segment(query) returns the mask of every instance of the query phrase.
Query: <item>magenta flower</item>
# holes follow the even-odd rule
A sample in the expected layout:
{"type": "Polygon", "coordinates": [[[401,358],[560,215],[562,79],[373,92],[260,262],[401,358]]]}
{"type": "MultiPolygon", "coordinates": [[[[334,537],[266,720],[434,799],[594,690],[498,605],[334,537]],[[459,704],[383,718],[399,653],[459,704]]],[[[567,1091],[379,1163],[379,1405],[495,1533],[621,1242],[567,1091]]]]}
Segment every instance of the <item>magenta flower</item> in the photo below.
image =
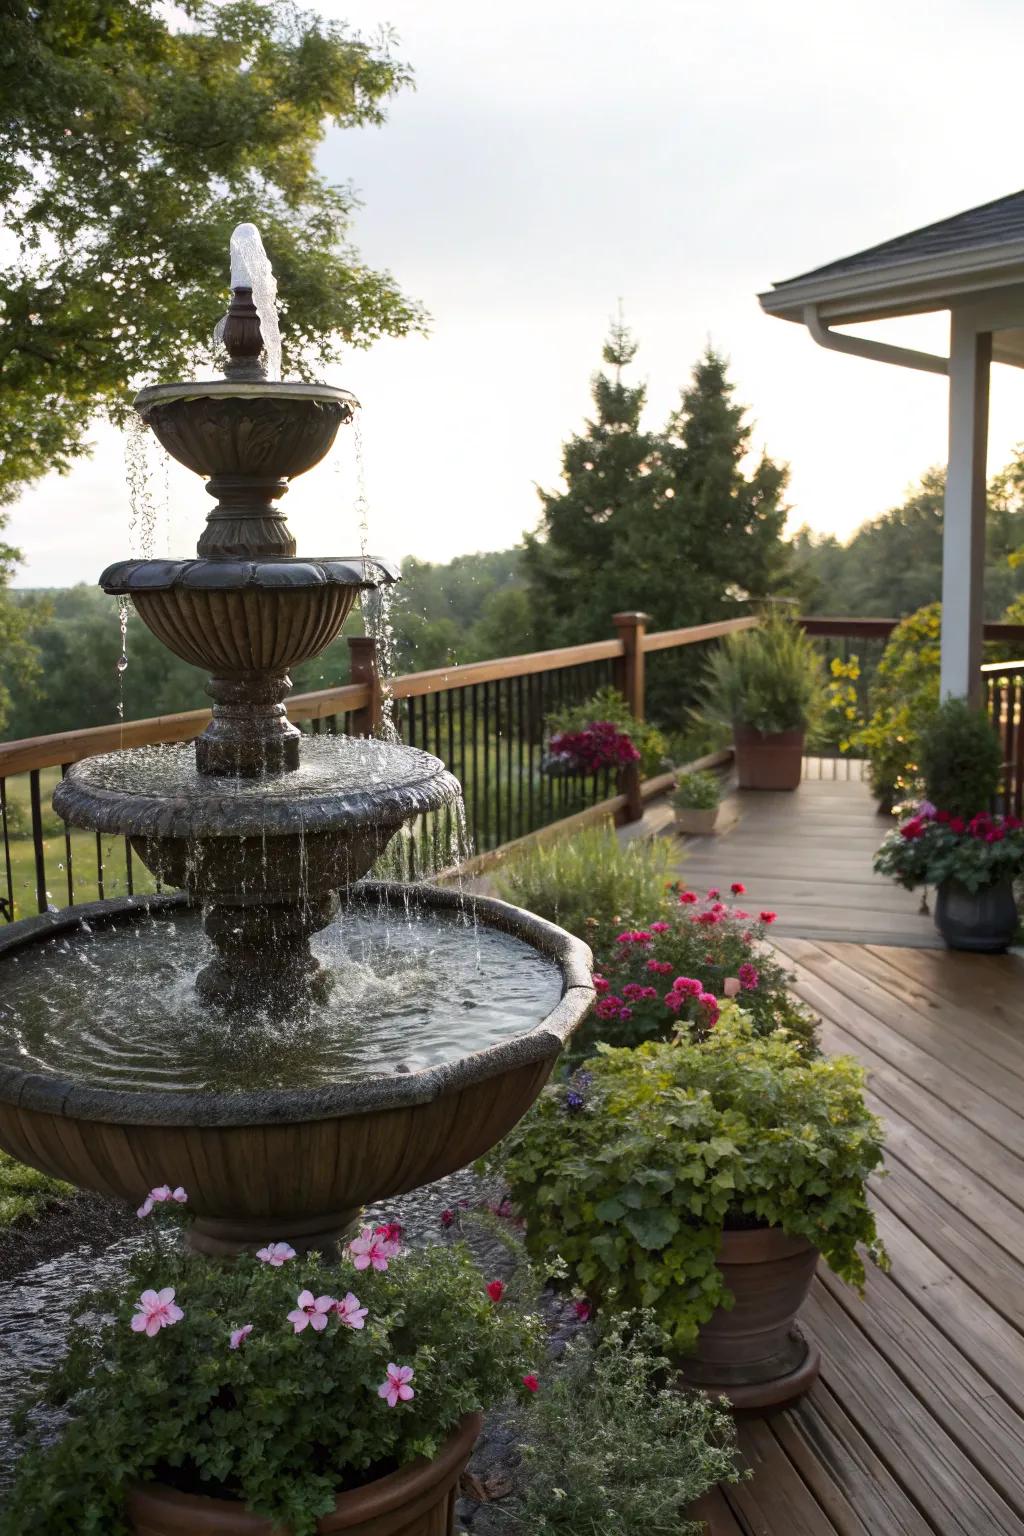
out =
{"type": "Polygon", "coordinates": [[[454,1213],[451,1209],[445,1208],[440,1215],[440,1222],[443,1228],[450,1228],[454,1223],[456,1218],[454,1213]]]}
{"type": "Polygon", "coordinates": [[[717,1023],[719,1016],[719,1007],[717,998],[713,994],[706,992],[701,992],[697,999],[698,1004],[705,1010],[707,1023],[710,1028],[717,1023]]]}
{"type": "Polygon", "coordinates": [[[710,901],[717,901],[720,896],[720,890],[717,888],[710,888],[707,893],[707,899],[710,901]]]}
{"type": "Polygon", "coordinates": [[[745,885],[741,882],[736,881],[731,884],[731,891],[733,895],[740,895],[745,894],[746,889],[745,885]]]}
{"type": "Polygon", "coordinates": [[[403,1232],[403,1227],[401,1223],[395,1222],[391,1222],[374,1227],[375,1235],[381,1236],[384,1240],[399,1245],[403,1232]]]}
{"type": "Polygon", "coordinates": [[[396,1407],[398,1402],[411,1400],[415,1395],[414,1389],[408,1384],[414,1377],[413,1368],[389,1363],[387,1367],[387,1380],[378,1387],[378,1396],[386,1401],[389,1407],[396,1407]]]}
{"type": "Polygon", "coordinates": [[[680,892],[679,897],[679,903],[689,905],[697,903],[699,899],[696,893],[688,890],[680,892]]]}
{"type": "Polygon", "coordinates": [[[744,990],[755,990],[759,983],[759,974],[755,966],[749,962],[744,962],[738,969],[738,976],[741,986],[744,990]]]}
{"type": "Polygon", "coordinates": [[[296,1257],[295,1250],[286,1242],[272,1243],[257,1251],[256,1258],[273,1267],[282,1267],[285,1262],[296,1257]]]}
{"type": "Polygon", "coordinates": [[[330,1316],[337,1304],[334,1298],[325,1295],[315,1298],[309,1290],[305,1289],[297,1296],[297,1307],[287,1314],[288,1321],[292,1321],[296,1335],[310,1325],[318,1332],[323,1331],[326,1327],[330,1316]]]}
{"type": "Polygon", "coordinates": [[[647,970],[654,973],[663,974],[669,974],[673,968],[670,961],[659,961],[655,959],[651,959],[647,961],[647,970]]]}
{"type": "Polygon", "coordinates": [[[533,1373],[522,1376],[522,1383],[529,1393],[536,1394],[539,1390],[540,1383],[538,1378],[533,1373]]]}
{"type": "Polygon", "coordinates": [[[174,1303],[175,1292],[174,1288],[166,1287],[157,1292],[149,1288],[142,1292],[140,1298],[136,1303],[136,1310],[131,1319],[131,1327],[133,1331],[146,1333],[147,1337],[154,1337],[162,1327],[170,1326],[182,1319],[184,1311],[174,1303]]]}
{"type": "Polygon", "coordinates": [[[384,1238],[369,1227],[364,1227],[359,1237],[350,1242],[349,1251],[357,1270],[363,1270],[371,1266],[378,1271],[387,1271],[389,1260],[397,1257],[399,1245],[384,1238]]]}
{"type": "Polygon", "coordinates": [[[359,1299],[350,1291],[344,1298],[335,1302],[334,1310],[341,1324],[359,1330],[363,1328],[368,1309],[360,1306],[359,1299]]]}
{"type": "Polygon", "coordinates": [[[165,1184],[151,1190],[147,1195],[142,1205],[137,1212],[139,1219],[148,1216],[156,1204],[171,1202],[182,1204],[187,1202],[187,1194],[184,1188],[179,1186],[172,1191],[169,1185],[165,1184]]]}
{"type": "Polygon", "coordinates": [[[229,1347],[233,1350],[238,1350],[245,1339],[252,1333],[254,1324],[249,1323],[231,1332],[229,1342],[229,1347]]]}
{"type": "Polygon", "coordinates": [[[669,931],[669,923],[662,921],[658,921],[650,924],[650,932],[653,934],[661,934],[669,931]]]}
{"type": "Polygon", "coordinates": [[[701,982],[695,978],[677,977],[673,983],[672,990],[680,994],[697,997],[703,990],[701,982]]]}
{"type": "Polygon", "coordinates": [[[601,975],[595,974],[592,979],[594,988],[598,994],[605,993],[609,990],[610,983],[601,975]]]}
{"type": "Polygon", "coordinates": [[[592,1307],[590,1302],[585,1299],[575,1301],[574,1306],[576,1315],[579,1321],[586,1323],[590,1318],[592,1314],[592,1307]]]}

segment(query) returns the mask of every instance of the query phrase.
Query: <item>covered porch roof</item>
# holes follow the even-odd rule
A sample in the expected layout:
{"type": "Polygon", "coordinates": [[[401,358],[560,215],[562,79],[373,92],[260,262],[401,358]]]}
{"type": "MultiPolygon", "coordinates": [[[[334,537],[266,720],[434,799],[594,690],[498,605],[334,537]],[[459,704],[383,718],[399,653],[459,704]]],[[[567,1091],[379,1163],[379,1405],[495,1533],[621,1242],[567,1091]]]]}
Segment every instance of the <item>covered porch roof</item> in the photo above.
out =
{"type": "Polygon", "coordinates": [[[805,325],[816,342],[823,347],[883,362],[941,374],[949,377],[949,442],[944,534],[942,694],[972,697],[979,693],[982,646],[986,466],[990,364],[994,361],[1024,368],[1024,191],[1019,191],[846,256],[777,284],[758,297],[766,313],[805,325]],[[919,351],[871,337],[836,331],[834,327],[943,310],[950,311],[949,355],[919,351]]]}

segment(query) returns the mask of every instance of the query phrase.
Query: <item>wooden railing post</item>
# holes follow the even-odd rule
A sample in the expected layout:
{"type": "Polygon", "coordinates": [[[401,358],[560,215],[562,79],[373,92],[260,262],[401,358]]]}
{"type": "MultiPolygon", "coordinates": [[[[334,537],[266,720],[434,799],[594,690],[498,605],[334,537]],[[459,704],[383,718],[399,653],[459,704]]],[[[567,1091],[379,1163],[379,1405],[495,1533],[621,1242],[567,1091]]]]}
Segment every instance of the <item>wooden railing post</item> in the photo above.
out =
{"type": "MultiPolygon", "coordinates": [[[[614,614],[613,621],[624,648],[623,654],[618,663],[618,678],[619,688],[625,698],[634,717],[641,722],[645,716],[645,657],[643,642],[650,616],[642,612],[631,611],[614,614]]],[[[623,822],[639,821],[643,814],[640,763],[634,762],[619,772],[619,793],[626,796],[627,804],[621,818],[623,822]]]]}
{"type": "Polygon", "coordinates": [[[373,636],[347,636],[350,658],[351,683],[366,686],[370,696],[367,704],[352,712],[351,729],[354,736],[371,737],[379,735],[382,722],[382,690],[376,641],[373,636]]]}

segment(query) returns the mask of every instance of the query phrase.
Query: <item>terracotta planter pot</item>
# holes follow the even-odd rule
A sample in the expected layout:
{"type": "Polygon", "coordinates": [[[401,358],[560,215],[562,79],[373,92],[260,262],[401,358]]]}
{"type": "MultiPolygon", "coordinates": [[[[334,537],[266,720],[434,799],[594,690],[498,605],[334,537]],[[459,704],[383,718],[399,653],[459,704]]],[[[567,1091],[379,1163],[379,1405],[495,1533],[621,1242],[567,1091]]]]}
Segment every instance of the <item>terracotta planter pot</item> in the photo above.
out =
{"type": "Polygon", "coordinates": [[[717,1263],[736,1302],[730,1311],[720,1307],[700,1332],[696,1356],[681,1361],[680,1372],[686,1383],[725,1395],[736,1409],[781,1408],[803,1394],[817,1377],[821,1356],[795,1326],[796,1315],[807,1294],[817,1263],[818,1251],[803,1239],[788,1237],[776,1227],[723,1233],[717,1263]]]}
{"type": "Polygon", "coordinates": [[[801,780],[805,733],[802,729],[767,735],[750,727],[735,725],[734,739],[738,784],[741,789],[788,791],[797,789],[801,780]]]}
{"type": "Polygon", "coordinates": [[[985,953],[1003,953],[1013,941],[1018,927],[1018,916],[1012,881],[1008,879],[990,885],[972,893],[957,880],[951,878],[938,887],[934,913],[935,923],[947,946],[953,949],[985,953]]]}
{"type": "Polygon", "coordinates": [[[678,832],[685,835],[698,836],[710,835],[714,832],[719,813],[720,807],[716,806],[709,808],[690,808],[674,807],[675,826],[678,832]]]}
{"type": "MultiPolygon", "coordinates": [[[[483,1425],[480,1414],[467,1415],[433,1461],[413,1463],[362,1488],[338,1495],[335,1511],[317,1521],[319,1536],[342,1532],[355,1536],[452,1536],[459,1479],[483,1425]]],[[[136,1486],[128,1496],[127,1513],[135,1536],[288,1536],[287,1530],[231,1501],[184,1493],[157,1483],[136,1486]]]]}

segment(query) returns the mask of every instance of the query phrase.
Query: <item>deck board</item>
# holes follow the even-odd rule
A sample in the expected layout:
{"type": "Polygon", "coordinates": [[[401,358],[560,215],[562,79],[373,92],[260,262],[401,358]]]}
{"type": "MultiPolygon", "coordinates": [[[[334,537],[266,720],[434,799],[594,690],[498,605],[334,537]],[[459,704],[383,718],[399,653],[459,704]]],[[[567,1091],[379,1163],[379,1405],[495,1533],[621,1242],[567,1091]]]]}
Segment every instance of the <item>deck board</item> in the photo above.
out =
{"type": "MultiPolygon", "coordinates": [[[[867,1069],[867,1103],[886,1125],[886,1175],[872,1181],[871,1197],[892,1263],[890,1274],[871,1270],[863,1300],[822,1267],[800,1322],[823,1350],[822,1377],[803,1403],[772,1418],[741,1423],[740,1444],[752,1477],[715,1495],[701,1510],[715,1536],[1024,1536],[1024,958],[952,954],[943,949],[918,897],[874,876],[870,857],[886,830],[855,765],[812,765],[796,794],[731,796],[719,837],[677,840],[679,878],[698,891],[744,881],[746,907],[779,912],[772,934],[798,994],[820,1017],[823,1049],[855,1055],[867,1069]]],[[[671,836],[667,809],[648,808],[647,831],[671,836]]]]}

